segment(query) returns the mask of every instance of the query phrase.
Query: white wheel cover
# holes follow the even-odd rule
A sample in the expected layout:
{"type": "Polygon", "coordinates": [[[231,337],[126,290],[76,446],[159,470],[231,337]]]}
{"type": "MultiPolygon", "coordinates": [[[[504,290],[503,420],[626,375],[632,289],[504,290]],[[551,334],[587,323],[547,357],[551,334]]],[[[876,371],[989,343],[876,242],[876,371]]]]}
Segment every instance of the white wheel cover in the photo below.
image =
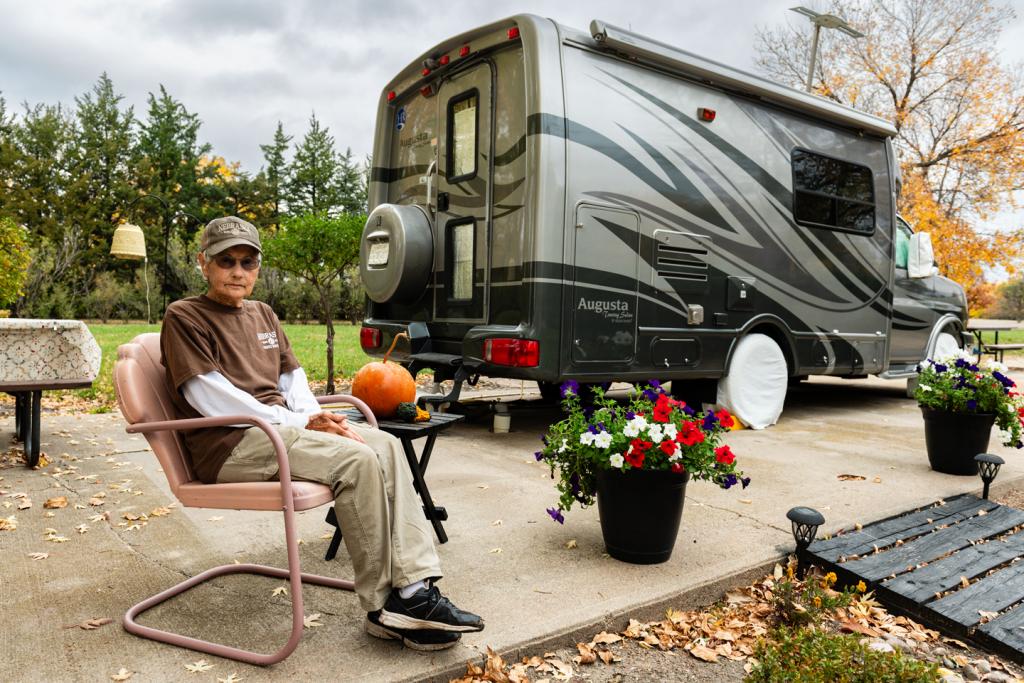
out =
{"type": "Polygon", "coordinates": [[[788,374],[785,358],[779,346],[768,336],[761,334],[751,334],[740,340],[730,361],[728,375],[719,380],[717,399],[719,405],[738,417],[744,424],[753,429],[762,429],[776,423],[782,412],[787,388],[788,374]]]}

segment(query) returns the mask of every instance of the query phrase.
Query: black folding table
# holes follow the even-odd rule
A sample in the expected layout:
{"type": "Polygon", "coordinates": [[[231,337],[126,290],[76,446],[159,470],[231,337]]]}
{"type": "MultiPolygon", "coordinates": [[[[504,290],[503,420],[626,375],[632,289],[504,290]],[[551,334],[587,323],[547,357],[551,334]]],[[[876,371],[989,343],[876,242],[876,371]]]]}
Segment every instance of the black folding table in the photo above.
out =
{"type": "Polygon", "coordinates": [[[33,380],[0,382],[0,393],[6,393],[15,397],[15,426],[17,437],[23,443],[25,461],[28,467],[34,467],[38,465],[40,450],[41,393],[45,390],[68,390],[92,387],[93,380],[83,379],[54,379],[50,380],[33,380]]]}
{"type": "MultiPolygon", "coordinates": [[[[439,433],[457,423],[465,420],[465,416],[451,413],[431,413],[428,421],[409,423],[397,420],[378,420],[379,429],[398,438],[401,442],[409,466],[413,476],[415,489],[421,498],[425,515],[431,523],[441,544],[449,541],[441,522],[448,519],[447,510],[441,506],[435,506],[424,478],[436,439],[439,433]],[[427,438],[421,455],[418,459],[412,442],[421,438],[427,438]]],[[[332,505],[327,515],[327,522],[336,528],[325,558],[328,561],[334,558],[342,540],[341,532],[337,527],[337,520],[332,505]]],[[[351,408],[334,411],[348,416],[350,422],[358,424],[367,422],[359,409],[351,408]]]]}

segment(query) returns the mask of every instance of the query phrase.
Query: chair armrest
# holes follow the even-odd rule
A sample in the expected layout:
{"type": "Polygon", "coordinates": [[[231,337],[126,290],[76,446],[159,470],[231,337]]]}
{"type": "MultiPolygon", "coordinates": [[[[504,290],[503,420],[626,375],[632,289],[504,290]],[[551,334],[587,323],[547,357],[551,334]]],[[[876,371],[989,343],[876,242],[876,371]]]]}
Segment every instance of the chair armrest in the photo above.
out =
{"type": "Polygon", "coordinates": [[[331,396],[316,397],[317,402],[321,405],[330,404],[346,403],[354,406],[360,410],[369,424],[376,428],[378,427],[378,423],[374,415],[366,403],[359,399],[349,395],[335,395],[331,396]]]}
{"type": "Polygon", "coordinates": [[[204,428],[248,423],[263,430],[271,440],[277,456],[279,468],[279,477],[282,490],[282,499],[285,509],[293,508],[294,504],[290,475],[290,468],[285,445],[279,433],[264,419],[249,415],[231,415],[223,416],[136,423],[128,426],[125,432],[146,434],[152,432],[204,428]]]}

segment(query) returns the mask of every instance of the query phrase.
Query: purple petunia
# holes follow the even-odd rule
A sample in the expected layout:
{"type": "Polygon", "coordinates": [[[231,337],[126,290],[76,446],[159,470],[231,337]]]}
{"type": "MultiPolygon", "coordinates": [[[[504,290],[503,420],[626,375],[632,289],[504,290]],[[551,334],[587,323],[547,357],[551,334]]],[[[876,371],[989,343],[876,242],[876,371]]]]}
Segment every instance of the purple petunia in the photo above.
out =
{"type": "Polygon", "coordinates": [[[635,418],[635,413],[631,411],[627,411],[626,414],[626,418],[629,422],[635,418]]]}
{"type": "Polygon", "coordinates": [[[579,396],[579,387],[578,383],[572,380],[567,380],[561,387],[561,395],[563,399],[569,396],[579,396]]]}
{"type": "Polygon", "coordinates": [[[696,411],[688,406],[683,406],[682,410],[687,416],[691,417],[696,414],[696,411]]]}
{"type": "Polygon", "coordinates": [[[535,457],[538,462],[544,459],[544,456],[542,451],[538,451],[536,452],[535,453],[535,457]]]}
{"type": "Polygon", "coordinates": [[[546,435],[543,435],[541,438],[545,446],[549,446],[549,442],[546,435]]]}
{"type": "Polygon", "coordinates": [[[934,366],[935,371],[939,374],[940,374],[947,371],[948,367],[946,365],[935,363],[934,366]]]}
{"type": "Polygon", "coordinates": [[[560,509],[556,508],[550,508],[552,509],[547,509],[547,513],[551,516],[553,520],[559,522],[560,524],[564,524],[564,518],[562,514],[560,509]]]}
{"type": "Polygon", "coordinates": [[[967,402],[967,407],[969,410],[976,411],[978,407],[977,401],[973,399],[969,399],[967,402]]]}
{"type": "Polygon", "coordinates": [[[714,429],[718,422],[718,420],[713,411],[708,410],[704,418],[703,425],[704,430],[707,431],[714,429]]]}
{"type": "Polygon", "coordinates": [[[650,389],[646,389],[641,392],[647,400],[653,403],[657,403],[658,396],[656,392],[650,389]]]}
{"type": "Polygon", "coordinates": [[[648,383],[651,388],[659,392],[662,388],[659,380],[648,380],[648,383]]]}
{"type": "Polygon", "coordinates": [[[738,483],[738,478],[732,474],[721,476],[714,481],[717,483],[723,488],[727,490],[738,483]]]}
{"type": "Polygon", "coordinates": [[[742,488],[744,489],[749,485],[751,481],[751,477],[743,477],[745,478],[741,478],[742,488]]]}

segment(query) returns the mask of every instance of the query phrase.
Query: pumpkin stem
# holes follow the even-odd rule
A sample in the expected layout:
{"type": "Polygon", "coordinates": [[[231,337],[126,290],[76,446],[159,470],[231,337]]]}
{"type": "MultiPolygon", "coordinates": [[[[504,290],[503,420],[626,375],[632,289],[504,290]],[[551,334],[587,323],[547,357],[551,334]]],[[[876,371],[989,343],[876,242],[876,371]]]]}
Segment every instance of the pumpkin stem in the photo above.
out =
{"type": "Polygon", "coordinates": [[[381,362],[386,363],[390,354],[393,350],[399,338],[404,338],[409,339],[408,335],[403,332],[396,334],[391,346],[386,354],[384,358],[381,362]]]}

